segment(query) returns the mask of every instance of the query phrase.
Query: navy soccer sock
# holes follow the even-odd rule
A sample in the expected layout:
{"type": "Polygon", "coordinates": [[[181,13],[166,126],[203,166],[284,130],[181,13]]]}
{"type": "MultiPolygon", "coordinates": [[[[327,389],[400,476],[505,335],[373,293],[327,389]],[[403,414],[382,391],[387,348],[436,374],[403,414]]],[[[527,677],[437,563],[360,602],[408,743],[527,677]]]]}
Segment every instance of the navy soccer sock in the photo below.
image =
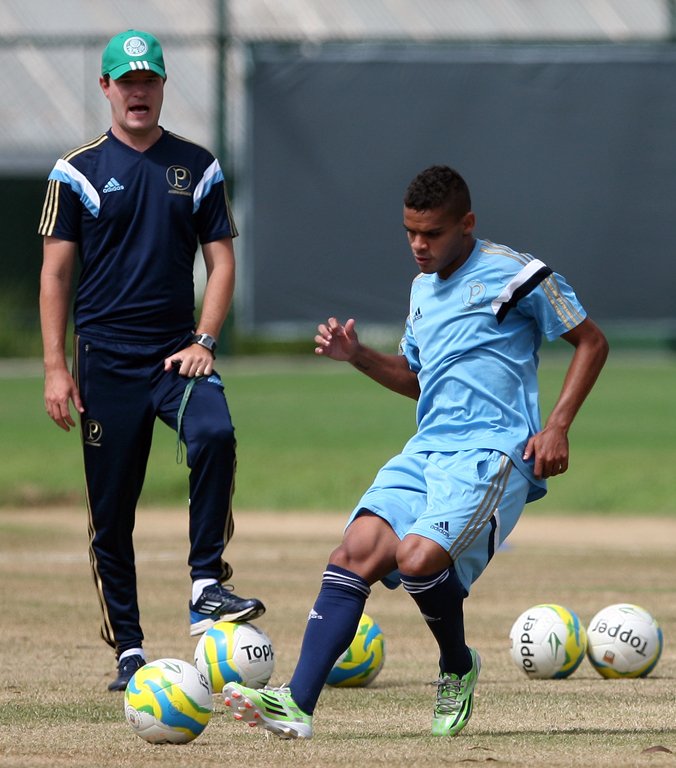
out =
{"type": "Polygon", "coordinates": [[[335,662],[351,643],[357,630],[366,600],[370,593],[370,587],[364,579],[352,572],[334,565],[328,565],[323,575],[321,588],[308,620],[297,665],[289,685],[295,703],[307,714],[312,714],[315,706],[329,673],[335,662]]]}
{"type": "Polygon", "coordinates": [[[440,672],[464,675],[471,669],[472,661],[470,653],[465,641],[463,603],[467,594],[452,565],[450,568],[432,575],[422,577],[401,575],[403,586],[417,604],[425,621],[438,643],[440,650],[440,672]]]}

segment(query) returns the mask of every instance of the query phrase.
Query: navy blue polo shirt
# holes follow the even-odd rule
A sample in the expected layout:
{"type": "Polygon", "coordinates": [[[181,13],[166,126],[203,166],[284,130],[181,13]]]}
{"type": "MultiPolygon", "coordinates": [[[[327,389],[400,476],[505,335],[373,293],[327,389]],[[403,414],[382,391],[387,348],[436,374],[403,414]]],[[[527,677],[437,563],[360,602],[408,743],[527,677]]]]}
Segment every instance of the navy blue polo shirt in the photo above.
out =
{"type": "Polygon", "coordinates": [[[78,243],[81,269],[75,299],[74,319],[76,331],[132,339],[139,335],[156,339],[175,337],[194,328],[194,299],[193,268],[197,244],[237,235],[220,165],[210,152],[198,145],[164,130],[160,139],[145,152],[139,152],[116,139],[110,131],[62,156],[51,171],[38,233],[78,243]]]}

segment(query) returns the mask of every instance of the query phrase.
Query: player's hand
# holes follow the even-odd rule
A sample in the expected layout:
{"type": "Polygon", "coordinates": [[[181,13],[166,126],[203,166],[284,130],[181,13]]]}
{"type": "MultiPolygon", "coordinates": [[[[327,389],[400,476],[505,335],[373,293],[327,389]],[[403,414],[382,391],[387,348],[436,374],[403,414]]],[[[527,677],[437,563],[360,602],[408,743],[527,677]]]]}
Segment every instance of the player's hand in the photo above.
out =
{"type": "Polygon", "coordinates": [[[71,400],[78,413],[83,414],[84,408],[77,385],[68,370],[64,369],[45,373],[44,401],[47,413],[57,426],[67,432],[77,425],[71,413],[70,406],[71,400]]]}
{"type": "Polygon", "coordinates": [[[526,462],[534,457],[534,474],[539,480],[564,473],[568,469],[569,457],[569,445],[566,431],[553,427],[546,427],[542,431],[530,438],[524,451],[523,458],[526,462]]]}
{"type": "Polygon", "coordinates": [[[350,319],[343,325],[334,317],[330,317],[326,324],[318,325],[318,332],[314,339],[316,344],[315,353],[319,355],[323,355],[339,361],[351,361],[355,356],[360,345],[358,337],[354,329],[356,320],[350,319]]]}
{"type": "Polygon", "coordinates": [[[209,350],[199,344],[192,344],[187,347],[179,351],[165,359],[164,370],[168,372],[174,369],[181,375],[190,378],[205,376],[209,376],[213,371],[214,356],[209,350]]]}

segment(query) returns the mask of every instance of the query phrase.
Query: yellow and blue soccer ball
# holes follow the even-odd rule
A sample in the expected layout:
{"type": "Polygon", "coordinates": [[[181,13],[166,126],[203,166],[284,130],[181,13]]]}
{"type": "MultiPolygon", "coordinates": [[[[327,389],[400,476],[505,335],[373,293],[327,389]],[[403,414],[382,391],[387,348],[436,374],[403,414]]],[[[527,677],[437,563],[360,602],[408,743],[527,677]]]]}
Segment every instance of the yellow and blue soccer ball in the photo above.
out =
{"type": "Polygon", "coordinates": [[[663,633],[658,623],[649,612],[637,605],[626,603],[620,603],[607,606],[597,613],[591,620],[587,628],[588,640],[587,655],[592,665],[599,674],[606,678],[634,678],[647,676],[655,667],[661,655],[663,647],[663,633]]]}
{"type": "Polygon", "coordinates": [[[328,675],[327,684],[338,687],[359,687],[368,685],[375,679],[382,669],[385,658],[385,643],[383,633],[378,624],[368,614],[363,614],[354,638],[347,650],[336,662],[328,675]]]}
{"type": "Polygon", "coordinates": [[[226,683],[236,682],[252,688],[261,688],[269,681],[274,669],[274,652],[270,638],[262,629],[250,623],[221,621],[216,623],[203,634],[197,644],[194,655],[195,667],[207,677],[215,693],[220,693],[226,683]]]}
{"type": "Polygon", "coordinates": [[[179,744],[188,743],[200,735],[209,722],[212,714],[212,690],[206,678],[193,665],[178,659],[164,658],[145,665],[132,676],[125,691],[124,702],[125,716],[135,733],[145,741],[155,744],[168,743],[179,744]]]}
{"type": "Polygon", "coordinates": [[[542,679],[555,679],[566,678],[576,670],[584,658],[587,646],[587,639],[585,629],[576,613],[560,605],[554,604],[539,604],[532,607],[522,613],[515,621],[510,631],[511,655],[514,662],[529,678],[542,679]]]}

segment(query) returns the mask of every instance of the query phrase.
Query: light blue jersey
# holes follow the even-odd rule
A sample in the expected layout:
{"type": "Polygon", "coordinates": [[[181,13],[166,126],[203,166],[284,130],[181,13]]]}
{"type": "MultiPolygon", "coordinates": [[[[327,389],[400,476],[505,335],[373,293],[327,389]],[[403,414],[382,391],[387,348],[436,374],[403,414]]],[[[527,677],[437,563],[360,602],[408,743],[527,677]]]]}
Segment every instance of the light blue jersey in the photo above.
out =
{"type": "Polygon", "coordinates": [[[540,430],[537,374],[538,352],[542,336],[552,341],[580,324],[587,316],[571,287],[540,260],[486,240],[478,240],[468,260],[445,281],[436,274],[420,274],[413,281],[410,298],[410,309],[400,350],[418,376],[421,391],[417,409],[418,430],[403,449],[403,453],[449,452],[473,449],[491,449],[506,454],[531,483],[528,502],[546,494],[546,482],[533,476],[533,461],[523,462],[522,455],[528,439],[540,430]]]}

